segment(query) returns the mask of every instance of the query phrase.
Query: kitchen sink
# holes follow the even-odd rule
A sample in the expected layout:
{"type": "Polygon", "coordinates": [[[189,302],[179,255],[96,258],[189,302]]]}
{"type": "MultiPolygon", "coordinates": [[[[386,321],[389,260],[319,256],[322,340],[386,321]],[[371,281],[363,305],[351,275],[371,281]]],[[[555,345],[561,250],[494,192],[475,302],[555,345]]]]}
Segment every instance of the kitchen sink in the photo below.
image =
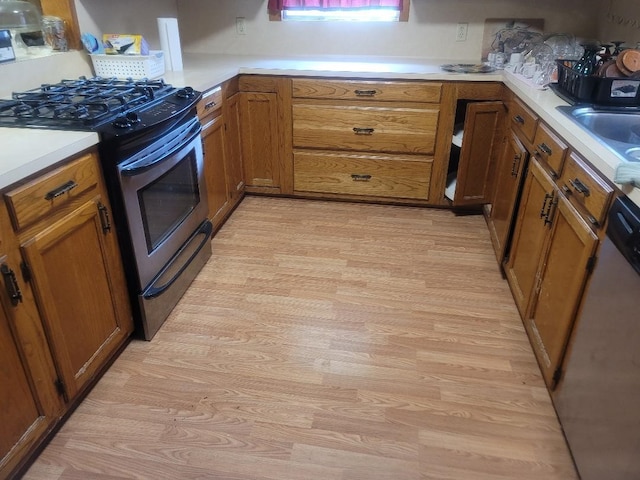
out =
{"type": "Polygon", "coordinates": [[[559,106],[555,108],[564,114],[574,122],[590,133],[602,143],[618,155],[622,160],[632,162],[640,162],[640,112],[598,110],[588,106],[559,106]]]}

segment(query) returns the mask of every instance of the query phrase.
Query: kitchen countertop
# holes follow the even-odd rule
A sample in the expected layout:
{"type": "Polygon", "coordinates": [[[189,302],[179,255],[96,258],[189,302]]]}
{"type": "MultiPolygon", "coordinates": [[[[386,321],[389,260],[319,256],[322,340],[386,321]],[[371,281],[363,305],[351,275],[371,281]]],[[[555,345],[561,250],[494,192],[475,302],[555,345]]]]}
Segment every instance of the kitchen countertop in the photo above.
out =
{"type": "MultiPolygon", "coordinates": [[[[225,81],[238,74],[254,74],[296,76],[318,76],[451,81],[502,81],[523,100],[542,119],[609,180],[613,181],[616,167],[621,161],[615,154],[581,128],[574,124],[554,107],[567,104],[549,90],[536,90],[509,73],[499,72],[480,74],[464,74],[444,72],[439,66],[447,61],[400,57],[384,58],[343,57],[336,56],[313,59],[305,57],[270,58],[250,56],[235,56],[196,54],[183,54],[184,70],[177,72],[167,71],[163,77],[167,82],[176,86],[190,85],[197,90],[205,90],[225,81]]],[[[0,189],[98,143],[98,136],[94,133],[28,129],[0,128],[0,144],[4,146],[0,151],[0,189]]],[[[625,185],[617,186],[640,206],[640,189],[625,185]]]]}

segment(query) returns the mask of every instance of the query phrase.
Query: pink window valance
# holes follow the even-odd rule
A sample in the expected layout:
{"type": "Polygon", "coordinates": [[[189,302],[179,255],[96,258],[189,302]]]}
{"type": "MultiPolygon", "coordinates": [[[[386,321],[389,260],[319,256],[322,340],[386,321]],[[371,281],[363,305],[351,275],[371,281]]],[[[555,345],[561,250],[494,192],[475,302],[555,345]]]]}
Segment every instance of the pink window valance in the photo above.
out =
{"type": "Polygon", "coordinates": [[[391,8],[401,10],[403,0],[269,0],[267,8],[271,11],[280,11],[288,9],[312,8],[321,9],[345,9],[368,8],[391,8]]]}

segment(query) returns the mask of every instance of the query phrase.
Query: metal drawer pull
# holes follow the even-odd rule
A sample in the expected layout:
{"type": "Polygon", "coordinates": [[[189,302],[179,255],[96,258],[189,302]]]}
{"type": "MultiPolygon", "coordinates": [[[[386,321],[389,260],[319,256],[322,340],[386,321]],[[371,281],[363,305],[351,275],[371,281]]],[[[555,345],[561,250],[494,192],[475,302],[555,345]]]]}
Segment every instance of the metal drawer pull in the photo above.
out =
{"type": "Polygon", "coordinates": [[[372,175],[366,174],[351,174],[352,180],[355,181],[367,182],[368,181],[372,178],[372,175]]]}
{"type": "Polygon", "coordinates": [[[376,90],[355,90],[354,92],[356,96],[366,96],[368,97],[375,96],[377,92],[376,90]]]}
{"type": "Polygon", "coordinates": [[[7,293],[10,299],[13,306],[15,306],[20,302],[22,302],[22,296],[14,271],[5,264],[0,265],[0,272],[4,278],[5,286],[7,293]]]}
{"type": "Polygon", "coordinates": [[[518,171],[520,163],[522,156],[521,154],[516,154],[513,159],[511,174],[514,178],[518,176],[518,171]]]}
{"type": "Polygon", "coordinates": [[[374,128],[366,128],[354,127],[353,130],[356,135],[371,135],[375,132],[374,128]]]}
{"type": "Polygon", "coordinates": [[[218,104],[214,101],[213,101],[206,103],[204,108],[207,110],[212,108],[216,106],[218,104]]]}
{"type": "Polygon", "coordinates": [[[547,156],[551,156],[552,154],[552,150],[549,146],[544,143],[542,143],[538,145],[538,148],[544,152],[547,156]]]}
{"type": "Polygon", "coordinates": [[[69,180],[69,181],[58,187],[50,191],[45,195],[44,199],[48,201],[58,197],[64,194],[77,187],[77,183],[73,180],[69,180]]]}
{"type": "Polygon", "coordinates": [[[513,118],[514,121],[519,124],[524,124],[525,122],[524,118],[523,117],[519,115],[515,115],[513,118]]]}
{"type": "Polygon", "coordinates": [[[585,196],[585,197],[589,197],[590,196],[590,192],[589,188],[585,185],[577,178],[574,179],[569,181],[569,182],[574,189],[585,196]]]}

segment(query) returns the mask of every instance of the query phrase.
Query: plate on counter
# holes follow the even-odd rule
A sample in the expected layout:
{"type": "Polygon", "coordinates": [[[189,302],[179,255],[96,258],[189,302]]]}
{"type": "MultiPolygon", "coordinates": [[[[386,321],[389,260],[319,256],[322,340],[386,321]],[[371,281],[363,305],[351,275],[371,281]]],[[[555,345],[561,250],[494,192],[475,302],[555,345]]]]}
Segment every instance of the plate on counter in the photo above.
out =
{"type": "Polygon", "coordinates": [[[485,64],[445,64],[440,67],[445,71],[449,72],[462,73],[488,73],[492,72],[496,70],[495,68],[485,64]]]}

